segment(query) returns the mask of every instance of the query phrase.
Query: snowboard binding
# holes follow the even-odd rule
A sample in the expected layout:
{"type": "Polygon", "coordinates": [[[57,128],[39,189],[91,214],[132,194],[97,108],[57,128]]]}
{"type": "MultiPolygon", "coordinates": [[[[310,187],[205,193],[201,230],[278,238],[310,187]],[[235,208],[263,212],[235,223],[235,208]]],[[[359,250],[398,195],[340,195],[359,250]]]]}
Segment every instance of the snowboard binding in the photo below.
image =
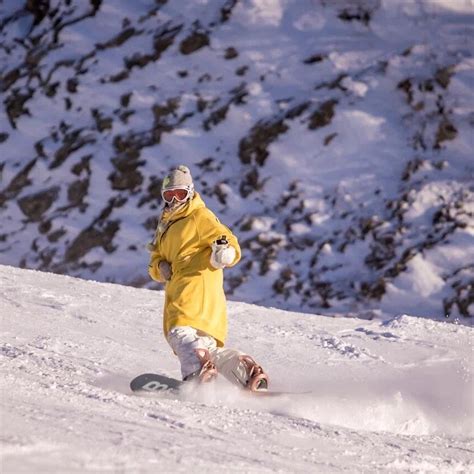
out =
{"type": "Polygon", "coordinates": [[[195,350],[197,356],[202,367],[195,372],[187,376],[182,380],[187,381],[196,379],[201,383],[207,383],[211,381],[216,377],[218,373],[215,364],[212,362],[210,354],[208,350],[199,348],[195,350]]]}
{"type": "Polygon", "coordinates": [[[246,355],[241,355],[239,359],[245,370],[246,375],[245,388],[253,392],[262,391],[266,391],[268,388],[268,377],[263,370],[261,366],[256,363],[250,356],[246,355]]]}

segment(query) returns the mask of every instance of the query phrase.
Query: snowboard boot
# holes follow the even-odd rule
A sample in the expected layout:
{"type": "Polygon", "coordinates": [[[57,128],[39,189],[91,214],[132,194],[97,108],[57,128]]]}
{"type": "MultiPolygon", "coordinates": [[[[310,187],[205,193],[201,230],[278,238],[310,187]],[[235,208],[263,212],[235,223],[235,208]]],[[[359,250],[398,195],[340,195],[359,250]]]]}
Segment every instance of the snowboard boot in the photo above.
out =
{"type": "Polygon", "coordinates": [[[197,356],[201,364],[201,368],[189,375],[184,378],[184,381],[188,381],[196,379],[201,383],[207,383],[214,379],[218,373],[214,363],[212,362],[210,354],[208,350],[199,348],[195,350],[197,356]]]}
{"type": "Polygon", "coordinates": [[[245,371],[245,388],[253,392],[260,391],[264,391],[268,389],[268,384],[269,380],[267,374],[263,371],[262,367],[257,364],[249,355],[243,355],[239,357],[240,365],[244,367],[245,371]]]}

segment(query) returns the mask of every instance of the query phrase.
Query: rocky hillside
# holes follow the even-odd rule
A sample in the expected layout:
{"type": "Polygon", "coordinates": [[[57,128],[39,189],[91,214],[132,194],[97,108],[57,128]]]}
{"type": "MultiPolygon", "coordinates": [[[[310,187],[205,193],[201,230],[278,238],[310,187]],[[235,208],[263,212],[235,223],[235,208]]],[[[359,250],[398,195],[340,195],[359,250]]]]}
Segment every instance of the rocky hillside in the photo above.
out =
{"type": "Polygon", "coordinates": [[[234,299],[329,314],[367,310],[367,315],[404,312],[434,317],[466,317],[474,312],[474,165],[473,32],[474,8],[470,0],[427,0],[416,2],[373,0],[214,0],[190,2],[185,0],[5,0],[0,3],[0,163],[0,263],[63,273],[90,279],[151,287],[146,273],[147,255],[144,246],[153,234],[159,212],[161,178],[173,165],[188,164],[208,205],[238,234],[245,254],[242,263],[227,274],[227,290],[234,299]]]}

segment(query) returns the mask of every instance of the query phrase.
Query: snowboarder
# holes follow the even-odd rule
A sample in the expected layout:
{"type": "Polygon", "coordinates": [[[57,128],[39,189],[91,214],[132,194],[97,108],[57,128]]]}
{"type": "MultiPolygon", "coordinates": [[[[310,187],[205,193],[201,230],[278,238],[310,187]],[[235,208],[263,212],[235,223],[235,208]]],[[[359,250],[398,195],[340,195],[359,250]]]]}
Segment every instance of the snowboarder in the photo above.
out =
{"type": "Polygon", "coordinates": [[[252,391],[267,390],[268,377],[253,358],[237,350],[224,348],[227,331],[226,299],[223,287],[223,269],[234,265],[240,260],[241,254],[237,238],[216,217],[206,206],[199,193],[195,191],[190,169],[182,165],[175,169],[163,180],[161,192],[164,206],[152,243],[148,247],[151,253],[149,268],[151,279],[165,283],[165,299],[163,325],[165,337],[180,361],[183,380],[197,379],[202,382],[210,381],[219,373],[235,384],[252,391]]]}

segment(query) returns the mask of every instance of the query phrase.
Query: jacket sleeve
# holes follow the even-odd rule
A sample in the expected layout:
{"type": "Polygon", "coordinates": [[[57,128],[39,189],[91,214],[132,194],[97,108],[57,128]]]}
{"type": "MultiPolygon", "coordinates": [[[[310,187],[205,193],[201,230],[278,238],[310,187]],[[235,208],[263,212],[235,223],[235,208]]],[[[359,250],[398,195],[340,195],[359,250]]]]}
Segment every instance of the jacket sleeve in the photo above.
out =
{"type": "Polygon", "coordinates": [[[205,208],[199,215],[196,223],[199,236],[202,245],[211,247],[212,243],[216,240],[224,236],[228,242],[236,251],[236,256],[230,267],[235,265],[241,260],[241,250],[237,238],[228,227],[221,223],[215,215],[209,209],[205,208]]]}
{"type": "Polygon", "coordinates": [[[148,269],[148,272],[151,278],[156,281],[163,283],[165,280],[160,273],[158,265],[159,265],[160,261],[164,260],[159,252],[155,250],[154,249],[151,253],[148,269]]]}

